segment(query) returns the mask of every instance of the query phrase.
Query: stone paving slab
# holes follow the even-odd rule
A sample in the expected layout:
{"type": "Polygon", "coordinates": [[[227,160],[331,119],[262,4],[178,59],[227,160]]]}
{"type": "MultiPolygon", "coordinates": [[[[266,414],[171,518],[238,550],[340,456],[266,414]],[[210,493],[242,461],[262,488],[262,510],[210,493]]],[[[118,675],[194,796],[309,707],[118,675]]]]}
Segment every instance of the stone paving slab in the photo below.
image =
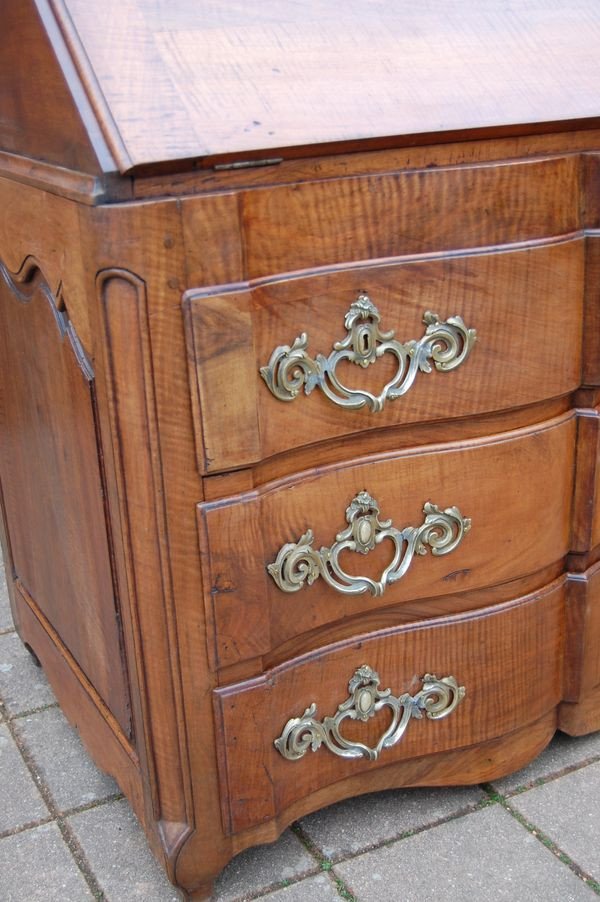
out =
{"type": "Polygon", "coordinates": [[[1,882],[0,897],[3,902],[88,902],[94,898],[67,847],[56,824],[52,823],[0,839],[0,868],[1,882]]]}
{"type": "Polygon", "coordinates": [[[12,614],[11,613],[7,587],[6,583],[4,567],[0,565],[0,632],[6,630],[13,628],[12,614]]]}
{"type": "Polygon", "coordinates": [[[319,811],[303,819],[299,824],[315,846],[328,858],[335,860],[397,838],[407,831],[417,829],[471,808],[487,797],[478,787],[471,788],[395,790],[361,796],[346,800],[319,811]]]}
{"type": "Polygon", "coordinates": [[[600,757],[600,732],[581,737],[571,737],[559,732],[555,736],[551,743],[536,759],[523,769],[506,777],[492,782],[494,789],[502,794],[510,793],[521,787],[528,786],[537,781],[559,773],[566,768],[579,765],[594,757],[600,757]]]}
{"type": "Polygon", "coordinates": [[[0,725],[0,834],[50,817],[49,812],[19,751],[6,725],[0,725]]]}
{"type": "Polygon", "coordinates": [[[305,879],[300,882],[288,887],[260,897],[261,902],[340,902],[340,897],[332,880],[324,874],[320,874],[305,879]]]}
{"type": "MultiPolygon", "coordinates": [[[[71,816],[67,820],[80,845],[95,878],[110,902],[174,902],[180,899],[178,892],[173,888],[152,856],[143,832],[125,799],[103,805],[71,816]]],[[[236,902],[281,884],[319,871],[319,864],[291,831],[287,829],[276,843],[254,848],[235,857],[218,878],[213,896],[214,902],[236,902]]],[[[340,900],[332,883],[326,875],[320,875],[325,877],[323,884],[315,884],[315,888],[326,889],[328,894],[321,897],[325,900],[329,899],[329,890],[334,889],[330,899],[340,900]]],[[[301,902],[314,898],[310,895],[294,895],[300,890],[294,890],[294,894],[280,898],[301,902]]],[[[279,900],[278,889],[266,898],[279,900]]],[[[303,879],[299,886],[306,884],[303,879]]]]}
{"type": "Polygon", "coordinates": [[[41,668],[35,665],[31,656],[15,632],[0,635],[0,698],[5,704],[9,714],[16,715],[37,708],[56,703],[55,697],[41,668]]]}
{"type": "Polygon", "coordinates": [[[180,902],[180,894],[170,883],[150,851],[143,833],[126,801],[121,799],[71,816],[67,821],[79,844],[102,891],[106,894],[107,902],[180,902]]]}
{"type": "Polygon", "coordinates": [[[592,902],[598,899],[595,893],[498,804],[494,805],[336,865],[334,870],[361,902],[389,902],[394,899],[403,902],[427,902],[432,899],[447,902],[535,902],[592,902]]]}
{"type": "Polygon", "coordinates": [[[230,862],[216,882],[214,898],[216,902],[231,902],[243,899],[248,895],[275,886],[285,880],[297,878],[304,874],[313,873],[319,869],[318,863],[291,830],[286,830],[275,843],[261,846],[243,852],[230,862]]]}
{"type": "Polygon", "coordinates": [[[588,766],[541,786],[532,789],[510,799],[510,804],[551,839],[582,869],[600,882],[600,762],[588,766]]]}
{"type": "Polygon", "coordinates": [[[88,755],[75,729],[71,727],[59,708],[52,708],[14,720],[14,729],[22,741],[36,769],[43,778],[57,808],[61,812],[107,798],[119,792],[119,788],[113,779],[99,770],[88,755]]]}

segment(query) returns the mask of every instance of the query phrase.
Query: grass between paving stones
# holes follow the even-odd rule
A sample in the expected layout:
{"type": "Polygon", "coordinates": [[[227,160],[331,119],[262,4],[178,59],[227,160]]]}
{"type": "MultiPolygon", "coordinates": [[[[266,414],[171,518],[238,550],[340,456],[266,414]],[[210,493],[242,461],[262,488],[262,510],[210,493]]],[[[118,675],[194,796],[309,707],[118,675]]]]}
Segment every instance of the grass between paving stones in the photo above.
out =
{"type": "Polygon", "coordinates": [[[327,857],[322,853],[298,823],[292,824],[290,828],[300,840],[309,852],[319,863],[322,871],[328,872],[336,887],[338,894],[347,902],[359,902],[348,888],[342,879],[338,877],[333,869],[337,863],[348,861],[379,848],[384,848],[428,830],[492,805],[500,801],[500,795],[496,800],[489,791],[485,798],[474,804],[467,806],[447,816],[439,818],[423,826],[403,831],[394,837],[370,844],[361,849],[334,860],[327,857]]]}
{"type": "MultiPolygon", "coordinates": [[[[545,833],[511,805],[507,797],[499,793],[489,784],[482,784],[481,788],[487,792],[493,802],[499,804],[522,826],[546,848],[550,851],[567,867],[593,891],[600,896],[600,883],[586,872],[545,833]]],[[[548,781],[541,778],[531,783],[529,787],[520,787],[512,793],[513,796],[522,793],[528,788],[550,782],[558,776],[562,776],[564,772],[559,775],[553,775],[548,781]]],[[[566,773],[579,768],[570,768],[563,771],[566,773]]]]}
{"type": "Polygon", "coordinates": [[[340,897],[348,902],[357,902],[356,898],[348,888],[342,879],[333,872],[334,862],[330,859],[324,856],[297,821],[290,828],[296,835],[303,844],[307,850],[317,861],[322,871],[328,874],[334,885],[340,897]]]}
{"type": "Polygon", "coordinates": [[[26,745],[14,725],[14,720],[19,718],[9,713],[0,701],[0,709],[6,718],[3,722],[7,726],[28,770],[38,789],[49,811],[50,818],[44,822],[55,822],[60,833],[96,902],[104,902],[105,896],[94,875],[83,851],[65,818],[76,811],[92,808],[122,796],[122,794],[115,795],[105,800],[97,801],[81,806],[68,812],[61,812],[57,809],[49,789],[42,775],[39,771],[26,745]]]}

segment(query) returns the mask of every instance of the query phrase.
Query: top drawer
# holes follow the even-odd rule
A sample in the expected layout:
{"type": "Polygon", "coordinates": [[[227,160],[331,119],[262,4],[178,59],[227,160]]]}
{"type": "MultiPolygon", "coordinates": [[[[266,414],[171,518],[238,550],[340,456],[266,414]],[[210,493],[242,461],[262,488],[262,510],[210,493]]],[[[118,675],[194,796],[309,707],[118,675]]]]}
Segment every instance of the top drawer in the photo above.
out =
{"type": "Polygon", "coordinates": [[[580,384],[584,252],[582,239],[574,238],[520,249],[342,266],[323,272],[293,275],[211,293],[191,290],[184,297],[199,470],[210,473],[243,467],[294,448],[371,429],[481,414],[529,404],[568,393],[580,384]]]}

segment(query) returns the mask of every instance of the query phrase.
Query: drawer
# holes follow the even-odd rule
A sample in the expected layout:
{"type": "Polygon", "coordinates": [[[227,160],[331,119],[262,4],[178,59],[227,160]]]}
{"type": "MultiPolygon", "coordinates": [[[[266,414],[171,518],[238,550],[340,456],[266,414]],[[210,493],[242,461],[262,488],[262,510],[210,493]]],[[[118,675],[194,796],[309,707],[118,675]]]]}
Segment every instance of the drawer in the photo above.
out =
{"type": "Polygon", "coordinates": [[[246,466],[296,448],[373,429],[469,416],[522,406],[566,394],[580,385],[584,255],[583,240],[571,239],[521,249],[355,265],[238,286],[215,293],[188,292],[184,299],[198,465],[203,474],[246,466]]]}
{"type": "Polygon", "coordinates": [[[304,473],[225,500],[197,505],[206,609],[214,639],[208,643],[213,666],[222,667],[273,652],[291,640],[306,635],[309,648],[318,645],[318,632],[327,625],[346,621],[385,606],[469,591],[523,577],[558,561],[569,551],[569,522],[572,498],[575,433],[575,414],[567,414],[541,424],[489,437],[361,459],[304,473]],[[328,549],[351,579],[316,575],[315,555],[324,560],[323,548],[328,549]],[[421,531],[422,549],[415,543],[410,551],[410,529],[401,542],[397,534],[409,526],[421,531]],[[375,511],[359,507],[364,492],[378,505],[379,526],[375,526],[375,511]],[[343,530],[353,531],[356,551],[341,547],[343,530]],[[383,576],[400,546],[403,557],[388,579],[383,576]],[[381,534],[388,519],[397,538],[381,534]],[[303,568],[312,573],[310,579],[302,578],[303,568]],[[435,525],[427,537],[427,523],[435,525]],[[438,514],[426,505],[438,506],[438,514]],[[442,538],[436,550],[436,535],[442,538]]]}
{"type": "Polygon", "coordinates": [[[564,583],[562,579],[542,591],[494,608],[362,636],[289,662],[252,681],[231,686],[214,692],[219,752],[224,830],[235,833],[281,814],[295,802],[331,784],[411,758],[476,745],[534,722],[555,707],[561,698],[564,615],[564,583]],[[427,708],[436,698],[438,703],[437,712],[427,708]],[[388,699],[379,695],[389,689],[388,699]]]}

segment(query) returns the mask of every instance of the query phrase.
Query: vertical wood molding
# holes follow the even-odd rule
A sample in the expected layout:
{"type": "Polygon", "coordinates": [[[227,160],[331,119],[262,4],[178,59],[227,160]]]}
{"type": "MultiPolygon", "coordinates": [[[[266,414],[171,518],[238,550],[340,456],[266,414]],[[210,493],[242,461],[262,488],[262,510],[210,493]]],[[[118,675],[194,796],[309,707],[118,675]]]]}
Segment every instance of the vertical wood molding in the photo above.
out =
{"type": "MultiPolygon", "coordinates": [[[[563,700],[571,705],[566,708],[571,712],[568,716],[574,726],[579,716],[585,719],[589,718],[589,712],[585,713],[589,698],[600,691],[600,563],[597,563],[582,573],[568,573],[567,594],[567,621],[564,690],[563,700]],[[579,705],[583,713],[577,714],[579,705]]],[[[598,712],[596,712],[596,721],[600,723],[598,712]]]]}
{"type": "Polygon", "coordinates": [[[139,684],[141,688],[146,750],[154,748],[154,755],[147,755],[155,818],[159,820],[163,845],[168,856],[173,856],[191,831],[193,819],[176,631],[176,621],[169,560],[157,417],[153,383],[152,361],[145,281],[127,270],[111,268],[98,273],[97,286],[104,324],[110,424],[117,452],[117,479],[121,522],[135,642],[139,684]]]}
{"type": "Polygon", "coordinates": [[[577,434],[573,513],[570,551],[575,554],[584,554],[590,551],[593,545],[594,512],[596,505],[598,458],[600,435],[600,416],[597,409],[577,409],[577,434]]]}
{"type": "Polygon", "coordinates": [[[600,231],[586,232],[585,243],[584,307],[583,336],[582,385],[591,387],[600,385],[600,231]]]}

